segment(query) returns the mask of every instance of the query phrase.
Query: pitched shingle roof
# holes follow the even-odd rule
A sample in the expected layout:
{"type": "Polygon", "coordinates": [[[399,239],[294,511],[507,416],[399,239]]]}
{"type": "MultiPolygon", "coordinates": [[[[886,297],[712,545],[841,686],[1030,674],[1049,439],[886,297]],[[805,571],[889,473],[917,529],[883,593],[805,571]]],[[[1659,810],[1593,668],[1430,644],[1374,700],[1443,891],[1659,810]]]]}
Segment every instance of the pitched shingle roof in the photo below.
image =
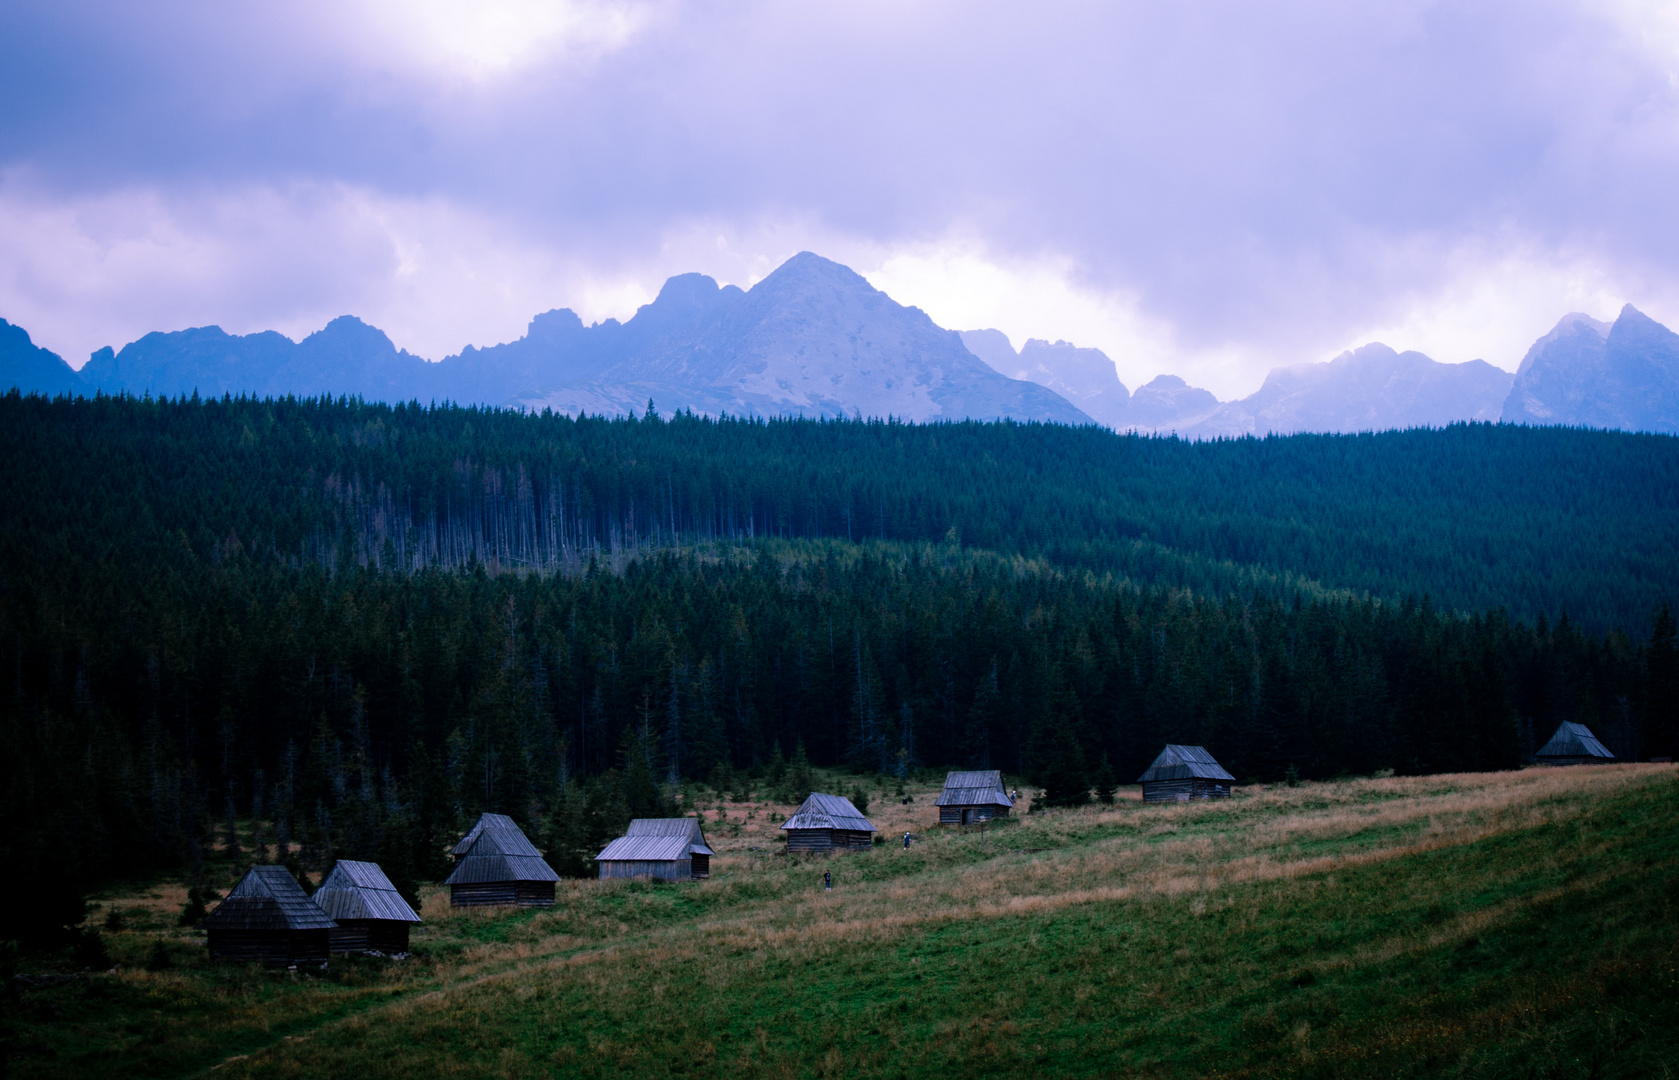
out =
{"type": "Polygon", "coordinates": [[[474,831],[476,835],[470,847],[459,857],[455,868],[444,884],[450,885],[513,881],[558,881],[559,877],[543,860],[540,853],[510,819],[503,816],[485,814],[474,831]]]}
{"type": "Polygon", "coordinates": [[[334,920],[361,919],[375,919],[418,923],[422,921],[376,863],[340,859],[312,898],[334,920]]]}
{"type": "Polygon", "coordinates": [[[306,893],[284,866],[257,865],[252,867],[230,893],[199,925],[206,930],[297,930],[330,929],[338,925],[306,893]]]}
{"type": "Polygon", "coordinates": [[[799,808],[796,813],[781,825],[781,829],[836,829],[874,832],[874,826],[856,808],[849,800],[841,796],[813,792],[799,808]]]}
{"type": "Polygon", "coordinates": [[[1220,766],[1204,747],[1168,744],[1145,773],[1139,779],[1140,783],[1166,780],[1193,779],[1221,780],[1234,782],[1234,777],[1220,766]]]}
{"type": "Polygon", "coordinates": [[[471,829],[451,851],[452,856],[459,857],[465,855],[485,828],[495,828],[519,831],[517,824],[509,816],[485,812],[471,829]]]}
{"type": "Polygon", "coordinates": [[[1537,753],[1537,758],[1558,757],[1584,757],[1614,760],[1614,756],[1593,734],[1585,725],[1573,722],[1563,722],[1547,743],[1537,753]]]}
{"type": "Polygon", "coordinates": [[[664,861],[689,859],[692,854],[715,855],[706,843],[698,819],[685,817],[661,819],[633,819],[624,836],[614,840],[594,858],[598,861],[664,861]]]}
{"type": "Polygon", "coordinates": [[[690,860],[692,855],[691,844],[686,838],[677,836],[625,836],[613,840],[595,857],[596,861],[677,861],[690,860]]]}
{"type": "Polygon", "coordinates": [[[1008,797],[1001,778],[1000,770],[962,771],[948,773],[943,790],[934,804],[940,806],[975,806],[992,805],[1008,807],[1014,805],[1008,797]]]}

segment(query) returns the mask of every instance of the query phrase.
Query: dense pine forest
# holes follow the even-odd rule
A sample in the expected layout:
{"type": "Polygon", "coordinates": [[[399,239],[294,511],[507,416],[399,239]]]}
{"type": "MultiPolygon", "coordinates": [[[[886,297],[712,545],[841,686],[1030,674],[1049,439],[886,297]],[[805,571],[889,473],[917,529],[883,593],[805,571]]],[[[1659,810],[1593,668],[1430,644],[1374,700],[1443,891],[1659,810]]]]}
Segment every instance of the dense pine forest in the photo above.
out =
{"type": "Polygon", "coordinates": [[[233,819],[261,821],[259,859],[377,858],[400,882],[435,877],[459,825],[485,808],[513,814],[569,874],[630,816],[660,811],[684,782],[798,789],[811,763],[872,774],[961,765],[1000,768],[1060,803],[1098,797],[1139,774],[1165,741],[1207,744],[1240,780],[1513,768],[1562,720],[1584,720],[1622,757],[1672,755],[1676,736],[1674,600],[1679,599],[1679,439],[1618,433],[1473,425],[1430,431],[1193,443],[1042,425],[708,420],[687,416],[614,420],[325,401],[47,399],[0,397],[0,649],[6,866],[39,887],[8,891],[9,927],[44,941],[79,918],[81,894],[103,881],[195,867],[233,819]]]}

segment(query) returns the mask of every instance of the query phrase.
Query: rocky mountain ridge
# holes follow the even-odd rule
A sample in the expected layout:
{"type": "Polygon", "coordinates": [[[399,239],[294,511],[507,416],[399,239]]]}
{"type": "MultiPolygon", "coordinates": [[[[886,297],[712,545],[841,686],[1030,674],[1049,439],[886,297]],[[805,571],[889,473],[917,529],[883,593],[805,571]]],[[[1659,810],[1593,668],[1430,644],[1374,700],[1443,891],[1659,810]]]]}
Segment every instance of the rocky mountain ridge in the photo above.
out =
{"type": "Polygon", "coordinates": [[[688,409],[704,415],[893,417],[908,421],[1013,418],[1204,438],[1301,432],[1354,432],[1493,420],[1679,433],[1679,336],[1628,304],[1612,324],[1572,312],[1530,349],[1515,376],[1479,360],[1453,365],[1374,342],[1325,362],[1276,368],[1254,394],[1228,403],[1174,375],[1162,375],[1131,393],[1106,353],[1060,340],[1029,339],[1018,352],[1000,330],[944,331],[919,309],[898,304],[848,268],[805,251],[746,291],[697,273],[677,275],[629,319],[586,326],[569,308],[540,313],[517,341],[463,351],[434,363],[395,347],[386,334],[350,315],[297,342],[273,331],[233,336],[214,326],[148,334],[118,350],[100,349],[78,373],[21,329],[0,319],[0,386],[44,393],[351,395],[377,401],[442,401],[605,415],[688,409]]]}
{"type": "Polygon", "coordinates": [[[939,328],[919,309],[901,306],[845,266],[801,252],[747,292],[696,273],[676,276],[631,319],[586,326],[568,309],[537,315],[520,340],[482,349],[470,347],[435,364],[396,348],[383,332],[349,315],[297,343],[275,332],[231,336],[215,326],[147,335],[119,350],[100,349],[80,373],[29,342],[0,341],[0,382],[46,393],[95,392],[165,395],[354,395],[377,401],[443,401],[610,415],[641,412],[652,399],[660,410],[746,416],[887,417],[919,422],[974,418],[1082,424],[1091,420],[1065,399],[1035,384],[1005,378],[967,351],[956,333],[939,328]]]}
{"type": "Polygon", "coordinates": [[[1381,343],[1371,343],[1327,361],[1273,368],[1258,392],[1227,403],[1173,375],[1162,375],[1128,395],[1110,360],[1098,350],[1033,340],[1016,353],[1005,334],[995,330],[962,331],[968,348],[1002,373],[1039,383],[1078,404],[1095,419],[1117,430],[1178,435],[1194,439],[1305,432],[1352,432],[1439,426],[1465,421],[1574,426],[1679,434],[1679,335],[1627,304],[1612,324],[1572,312],[1532,346],[1515,375],[1480,360],[1445,365],[1415,351],[1398,352],[1381,343]]]}
{"type": "Polygon", "coordinates": [[[1672,433],[1679,433],[1679,336],[1627,303],[1611,325],[1578,313],[1569,314],[1531,347],[1521,363],[1501,414],[1505,423],[1550,424],[1672,433]]]}

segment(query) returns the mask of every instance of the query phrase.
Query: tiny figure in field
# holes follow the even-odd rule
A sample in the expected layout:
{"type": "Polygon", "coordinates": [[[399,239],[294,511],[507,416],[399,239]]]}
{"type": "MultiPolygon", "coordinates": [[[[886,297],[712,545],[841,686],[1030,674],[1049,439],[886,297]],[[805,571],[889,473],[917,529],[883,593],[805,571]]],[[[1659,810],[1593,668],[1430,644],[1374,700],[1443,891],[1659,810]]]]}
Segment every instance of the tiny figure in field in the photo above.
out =
{"type": "Polygon", "coordinates": [[[1009,797],[1012,803],[1013,802],[1018,800],[1018,789],[1012,789],[1009,794],[1009,797]]]}
{"type": "Polygon", "coordinates": [[[910,847],[912,838],[910,832],[905,832],[903,839],[903,845],[906,850],[910,847]]]}
{"type": "Polygon", "coordinates": [[[832,887],[832,880],[831,871],[825,871],[823,876],[824,890],[827,891],[831,891],[832,887]]]}

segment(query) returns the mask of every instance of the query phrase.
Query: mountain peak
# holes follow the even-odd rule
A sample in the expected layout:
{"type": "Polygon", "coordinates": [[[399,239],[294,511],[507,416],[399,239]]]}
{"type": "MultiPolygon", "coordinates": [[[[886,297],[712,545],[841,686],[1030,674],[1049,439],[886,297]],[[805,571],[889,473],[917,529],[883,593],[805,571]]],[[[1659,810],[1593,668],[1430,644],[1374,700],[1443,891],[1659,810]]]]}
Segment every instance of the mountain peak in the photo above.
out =
{"type": "Polygon", "coordinates": [[[321,330],[307,336],[300,344],[307,347],[320,348],[329,348],[335,351],[372,351],[377,353],[396,352],[394,344],[385,332],[352,315],[342,315],[333,319],[321,330]]]}
{"type": "Polygon", "coordinates": [[[1679,336],[1627,303],[1612,326],[1573,312],[1563,318],[1552,331],[1538,340],[1524,357],[1501,417],[1509,423],[1547,424],[1679,433],[1679,336]]]}
{"type": "Polygon", "coordinates": [[[1018,355],[1007,335],[998,329],[981,329],[977,330],[960,331],[959,335],[965,347],[974,355],[1001,374],[1010,375],[1018,369],[1018,355]]]}
{"type": "Polygon", "coordinates": [[[763,290],[774,293],[793,287],[818,287],[871,294],[879,294],[877,290],[864,278],[848,267],[810,252],[804,251],[791,257],[754,286],[751,292],[755,294],[763,290]]]}
{"type": "Polygon", "coordinates": [[[23,328],[0,319],[0,392],[15,386],[25,393],[34,391],[45,394],[74,393],[80,386],[80,381],[75,371],[55,353],[35,344],[23,328]]]}

